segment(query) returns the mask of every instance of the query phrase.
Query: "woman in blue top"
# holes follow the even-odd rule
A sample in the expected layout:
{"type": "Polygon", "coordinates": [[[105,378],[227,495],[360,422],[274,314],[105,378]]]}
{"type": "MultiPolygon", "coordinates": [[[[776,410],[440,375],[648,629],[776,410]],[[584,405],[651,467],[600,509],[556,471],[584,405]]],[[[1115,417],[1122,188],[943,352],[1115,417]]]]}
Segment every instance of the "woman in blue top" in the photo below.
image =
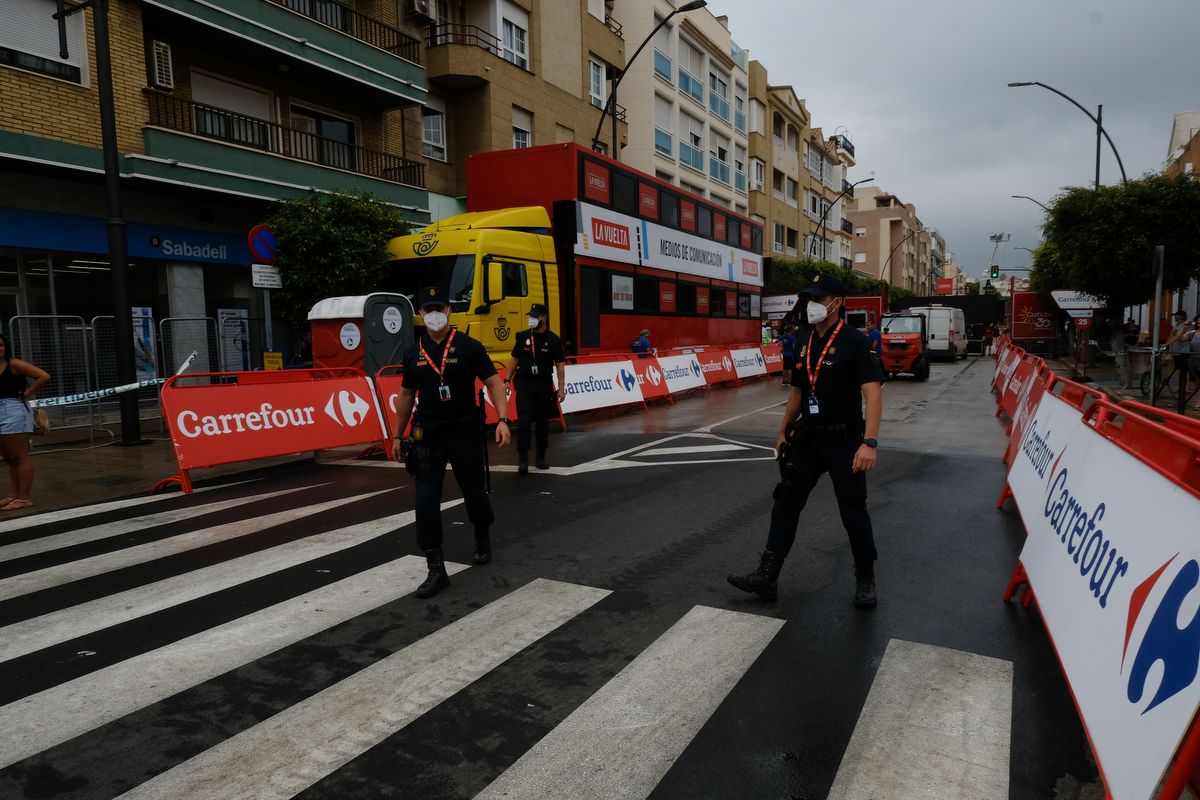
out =
{"type": "Polygon", "coordinates": [[[0,333],[0,452],[8,465],[13,495],[0,500],[0,510],[18,510],[32,506],[31,492],[34,470],[30,455],[30,437],[34,428],[33,417],[26,402],[51,378],[46,372],[31,364],[12,357],[9,339],[0,333]]]}

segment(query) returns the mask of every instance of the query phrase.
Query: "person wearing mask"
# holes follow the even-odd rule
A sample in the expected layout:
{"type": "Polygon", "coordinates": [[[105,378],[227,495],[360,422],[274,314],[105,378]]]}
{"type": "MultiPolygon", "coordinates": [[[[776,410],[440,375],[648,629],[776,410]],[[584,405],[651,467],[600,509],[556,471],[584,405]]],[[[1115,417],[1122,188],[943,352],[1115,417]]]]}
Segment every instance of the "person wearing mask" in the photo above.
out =
{"type": "Polygon", "coordinates": [[[504,385],[482,343],[450,327],[449,316],[453,312],[443,289],[428,286],[419,293],[419,307],[426,331],[404,354],[402,387],[397,400],[397,421],[393,453],[398,460],[403,460],[415,479],[416,532],[419,546],[427,558],[428,576],[415,593],[419,599],[431,597],[450,585],[443,558],[443,533],[440,509],[445,468],[449,463],[462,494],[469,519],[474,529],[475,546],[472,562],[486,565],[491,559],[490,530],[495,517],[485,489],[483,412],[476,403],[475,390],[476,378],[482,381],[500,418],[494,436],[501,448],[511,441],[504,385]],[[402,437],[412,415],[411,439],[402,437]]]}
{"type": "Polygon", "coordinates": [[[781,478],[774,490],[771,522],[765,549],[761,554],[759,568],[745,575],[729,574],[727,581],[741,590],[769,600],[776,598],[779,572],[795,540],[800,515],[813,488],[824,473],[829,472],[843,523],[849,536],[857,576],[853,605],[864,610],[877,606],[874,566],[877,555],[867,504],[866,473],[876,465],[877,440],[882,414],[882,373],[864,333],[844,324],[845,287],[834,276],[818,276],[803,294],[807,295],[806,318],[813,328],[798,350],[792,385],[776,445],[781,478]]]}
{"type": "Polygon", "coordinates": [[[650,329],[643,329],[633,341],[631,345],[631,352],[638,354],[638,358],[646,358],[652,350],[650,339],[650,329]]]}
{"type": "Polygon", "coordinates": [[[0,511],[14,511],[28,508],[33,505],[31,494],[34,475],[34,469],[30,453],[30,438],[34,430],[33,416],[27,402],[50,380],[49,374],[37,367],[13,356],[9,339],[0,333],[0,452],[8,466],[12,494],[0,501],[0,511]]]}
{"type": "Polygon", "coordinates": [[[560,338],[550,330],[548,325],[549,311],[545,305],[535,303],[530,309],[528,321],[529,330],[517,334],[508,367],[508,379],[504,384],[515,384],[517,395],[517,426],[518,474],[525,475],[529,470],[529,452],[531,441],[531,428],[536,431],[536,468],[544,470],[549,468],[546,453],[548,446],[549,420],[556,415],[557,405],[565,399],[565,356],[560,338]],[[556,393],[553,381],[556,372],[559,387],[556,393]]]}

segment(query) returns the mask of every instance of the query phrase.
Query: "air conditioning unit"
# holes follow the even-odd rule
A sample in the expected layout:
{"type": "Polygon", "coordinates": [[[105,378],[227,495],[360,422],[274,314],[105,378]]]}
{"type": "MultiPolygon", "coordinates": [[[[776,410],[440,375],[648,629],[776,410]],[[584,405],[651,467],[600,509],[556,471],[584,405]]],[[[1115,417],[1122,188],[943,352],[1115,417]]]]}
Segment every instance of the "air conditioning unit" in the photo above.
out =
{"type": "Polygon", "coordinates": [[[420,17],[430,21],[434,21],[434,19],[431,7],[432,0],[407,0],[407,14],[410,16],[420,17]]]}
{"type": "Polygon", "coordinates": [[[151,55],[151,83],[156,88],[166,90],[174,90],[172,54],[170,44],[156,40],[152,42],[151,55]]]}

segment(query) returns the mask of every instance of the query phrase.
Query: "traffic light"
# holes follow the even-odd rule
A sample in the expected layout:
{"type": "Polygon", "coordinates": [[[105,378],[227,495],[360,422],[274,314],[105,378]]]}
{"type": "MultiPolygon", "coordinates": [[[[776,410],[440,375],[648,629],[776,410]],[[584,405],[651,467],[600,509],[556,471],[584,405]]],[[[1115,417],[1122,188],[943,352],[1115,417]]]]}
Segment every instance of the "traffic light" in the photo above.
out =
{"type": "Polygon", "coordinates": [[[990,266],[990,279],[998,279],[1000,276],[1000,269],[998,265],[994,264],[990,266]]]}

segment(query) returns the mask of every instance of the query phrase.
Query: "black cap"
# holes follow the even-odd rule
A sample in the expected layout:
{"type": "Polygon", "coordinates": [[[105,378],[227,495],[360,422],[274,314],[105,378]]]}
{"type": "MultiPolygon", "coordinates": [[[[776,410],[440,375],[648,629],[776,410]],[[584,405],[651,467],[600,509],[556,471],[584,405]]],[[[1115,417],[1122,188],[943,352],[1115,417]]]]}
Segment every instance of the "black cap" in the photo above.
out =
{"type": "Polygon", "coordinates": [[[418,308],[423,309],[429,306],[448,306],[449,304],[446,293],[440,288],[436,286],[429,286],[421,289],[418,296],[418,308]]]}
{"type": "Polygon", "coordinates": [[[808,287],[807,287],[799,293],[815,297],[823,297],[828,296],[845,297],[847,294],[844,284],[838,279],[831,275],[817,275],[808,287]]]}
{"type": "Polygon", "coordinates": [[[1187,315],[1185,311],[1181,309],[1174,312],[1173,316],[1176,317],[1186,319],[1187,315]]]}
{"type": "Polygon", "coordinates": [[[530,316],[539,317],[549,317],[549,312],[547,306],[540,304],[534,304],[530,307],[529,314],[530,316]]]}

